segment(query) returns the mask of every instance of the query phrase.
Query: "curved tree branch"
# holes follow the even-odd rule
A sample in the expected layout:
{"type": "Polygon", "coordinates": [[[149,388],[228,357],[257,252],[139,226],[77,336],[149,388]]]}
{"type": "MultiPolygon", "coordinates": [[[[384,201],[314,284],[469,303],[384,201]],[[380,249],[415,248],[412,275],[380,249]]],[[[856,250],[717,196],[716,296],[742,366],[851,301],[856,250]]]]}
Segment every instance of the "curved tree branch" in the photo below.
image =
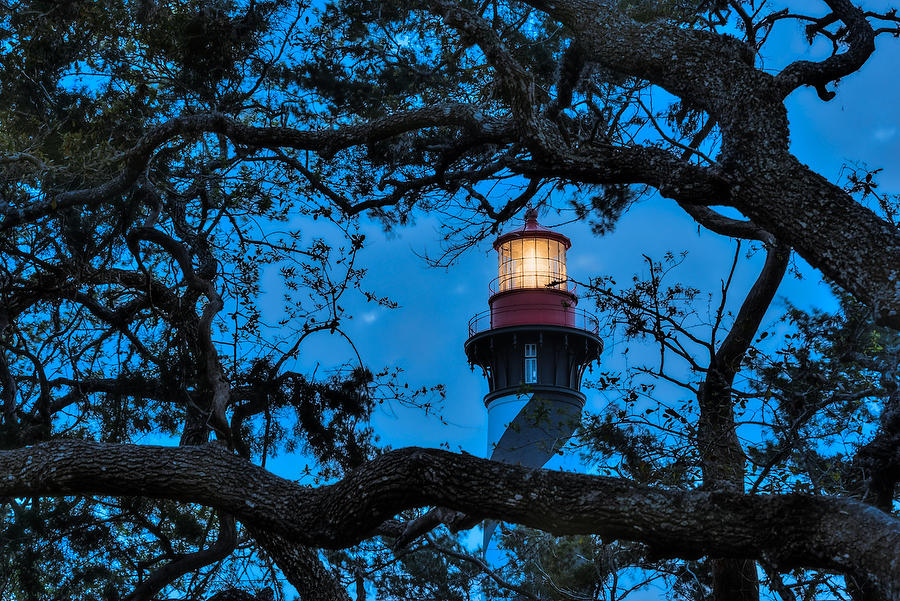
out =
{"type": "Polygon", "coordinates": [[[559,534],[584,533],[645,542],[667,555],[689,557],[705,554],[720,557],[764,558],[780,568],[815,567],[870,577],[888,595],[900,594],[900,565],[894,560],[900,553],[900,522],[883,512],[854,500],[798,495],[749,496],[729,491],[685,491],[651,488],[619,479],[524,468],[438,450],[411,448],[392,451],[355,470],[335,484],[312,489],[300,487],[228,453],[218,443],[192,447],[134,446],[67,440],[0,452],[0,496],[60,496],[76,494],[137,495],[205,504],[233,514],[239,520],[254,527],[277,531],[288,539],[304,545],[343,548],[371,536],[382,522],[404,509],[432,505],[521,524],[559,534]]]}
{"type": "Polygon", "coordinates": [[[732,380],[740,365],[774,297],[786,271],[791,252],[790,248],[783,245],[772,245],[767,250],[766,259],[762,270],[742,303],[734,322],[723,342],[716,351],[714,368],[724,376],[732,380]]]}
{"type": "Polygon", "coordinates": [[[527,132],[531,133],[534,129],[537,103],[533,78],[507,50],[488,22],[477,14],[464,8],[454,0],[437,0],[434,4],[447,24],[456,29],[467,42],[477,44],[480,48],[488,62],[494,68],[501,93],[511,108],[514,120],[527,132]]]}
{"type": "MultiPolygon", "coordinates": [[[[708,488],[727,487],[737,491],[744,491],[745,469],[745,454],[736,433],[733,394],[733,382],[743,360],[784,276],[790,255],[790,248],[778,245],[767,247],[766,261],[760,274],[747,294],[727,335],[715,351],[698,395],[700,414],[698,434],[704,485],[708,488]]],[[[752,601],[759,599],[757,569],[755,562],[737,559],[711,558],[714,598],[752,601]]],[[[723,288],[723,304],[727,288],[727,283],[723,288]]],[[[715,323],[721,322],[721,311],[715,323]]]]}
{"type": "Polygon", "coordinates": [[[704,205],[711,204],[730,205],[730,182],[714,169],[693,164],[662,148],[636,145],[628,146],[603,145],[583,150],[566,150],[558,147],[546,158],[509,162],[510,170],[532,178],[561,178],[596,184],[648,184],[658,189],[663,195],[689,205],[704,205]]]}
{"type": "Polygon", "coordinates": [[[790,64],[777,75],[776,82],[783,98],[802,85],[813,86],[821,99],[828,101],[835,97],[835,92],[825,90],[827,84],[853,73],[862,67],[874,51],[876,34],[863,11],[852,4],[850,0],[826,0],[833,13],[819,21],[826,23],[840,19],[848,29],[846,40],[848,48],[845,52],[833,55],[821,62],[805,61],[797,61],[790,64]]]}
{"type": "Polygon", "coordinates": [[[96,187],[60,193],[23,208],[8,207],[1,216],[0,231],[6,231],[23,223],[33,222],[56,211],[72,207],[95,204],[115,197],[123,193],[140,178],[155,151],[172,139],[208,133],[222,134],[236,144],[254,148],[312,150],[328,155],[353,146],[389,138],[408,131],[437,126],[456,126],[481,130],[493,130],[498,124],[483,115],[479,108],[473,105],[448,103],[402,112],[362,124],[345,126],[337,129],[310,131],[284,127],[260,127],[248,125],[239,120],[220,113],[207,113],[177,117],[150,129],[129,151],[117,159],[123,162],[123,169],[118,176],[96,187]]]}
{"type": "Polygon", "coordinates": [[[774,236],[757,226],[752,221],[729,218],[708,207],[699,205],[692,205],[684,203],[679,204],[697,223],[715,233],[725,236],[742,239],[755,240],[771,245],[776,243],[774,236]]]}
{"type": "Polygon", "coordinates": [[[234,549],[237,543],[237,533],[235,521],[232,516],[218,512],[219,529],[216,541],[207,548],[177,558],[152,573],[147,579],[142,582],[126,597],[124,601],[149,601],[165,587],[187,573],[198,570],[227,557],[234,549]]]}

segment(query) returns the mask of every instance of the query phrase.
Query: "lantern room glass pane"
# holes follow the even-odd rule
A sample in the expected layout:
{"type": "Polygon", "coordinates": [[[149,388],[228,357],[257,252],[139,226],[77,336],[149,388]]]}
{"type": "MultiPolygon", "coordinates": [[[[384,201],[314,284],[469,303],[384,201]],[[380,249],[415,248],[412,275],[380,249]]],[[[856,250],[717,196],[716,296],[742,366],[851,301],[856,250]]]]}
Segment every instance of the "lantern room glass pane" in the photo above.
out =
{"type": "Polygon", "coordinates": [[[509,278],[512,272],[511,253],[511,245],[508,243],[504,243],[498,248],[499,272],[499,282],[498,291],[504,291],[509,289],[509,278]]]}
{"type": "MultiPolygon", "coordinates": [[[[564,244],[558,242],[558,261],[557,263],[559,267],[559,279],[564,283],[567,279],[566,254],[566,248],[564,244]]],[[[560,286],[564,287],[567,285],[563,284],[560,286]]]]}
{"type": "Polygon", "coordinates": [[[522,273],[524,280],[522,287],[529,288],[534,288],[538,287],[538,276],[539,266],[536,255],[536,239],[532,238],[527,238],[523,240],[523,258],[522,273]]]}
{"type": "Polygon", "coordinates": [[[558,256],[560,243],[555,240],[548,240],[548,258],[549,272],[548,276],[552,287],[559,289],[560,288],[559,267],[558,256]]]}
{"type": "Polygon", "coordinates": [[[550,287],[561,290],[566,290],[565,245],[557,240],[541,237],[525,237],[505,242],[498,247],[498,278],[499,284],[497,288],[498,292],[526,288],[543,288],[550,287]]]}
{"type": "Polygon", "coordinates": [[[511,241],[511,267],[512,271],[510,275],[510,285],[511,289],[521,288],[525,286],[522,280],[522,263],[523,257],[522,240],[518,239],[511,241]]]}

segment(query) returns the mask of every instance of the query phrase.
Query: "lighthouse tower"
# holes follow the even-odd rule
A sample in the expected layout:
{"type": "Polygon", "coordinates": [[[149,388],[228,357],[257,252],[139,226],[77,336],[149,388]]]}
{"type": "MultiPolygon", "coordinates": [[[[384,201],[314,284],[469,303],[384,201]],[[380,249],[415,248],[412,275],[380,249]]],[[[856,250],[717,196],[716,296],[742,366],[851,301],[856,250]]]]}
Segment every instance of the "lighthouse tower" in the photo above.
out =
{"type": "MultiPolygon", "coordinates": [[[[540,468],[556,453],[575,430],[586,399],[579,387],[585,367],[598,359],[603,346],[598,334],[598,321],[593,315],[577,309],[577,297],[567,278],[566,253],[572,244],[566,236],[538,225],[536,210],[527,209],[524,226],[502,235],[493,244],[499,259],[499,275],[491,284],[490,309],[475,316],[469,323],[469,337],[464,346],[469,363],[481,367],[490,389],[483,399],[488,412],[488,454],[492,460],[540,468]]],[[[486,527],[485,543],[491,537],[486,527]]]]}

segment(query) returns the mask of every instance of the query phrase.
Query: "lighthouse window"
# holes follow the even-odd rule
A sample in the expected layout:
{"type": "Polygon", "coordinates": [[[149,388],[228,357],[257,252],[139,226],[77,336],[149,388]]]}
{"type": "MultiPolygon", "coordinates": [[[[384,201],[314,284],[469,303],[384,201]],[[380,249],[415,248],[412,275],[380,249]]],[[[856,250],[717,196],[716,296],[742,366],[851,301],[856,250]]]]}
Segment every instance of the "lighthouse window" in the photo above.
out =
{"type": "Polygon", "coordinates": [[[525,383],[537,383],[537,353],[536,344],[525,344],[525,360],[524,379],[525,383]]]}

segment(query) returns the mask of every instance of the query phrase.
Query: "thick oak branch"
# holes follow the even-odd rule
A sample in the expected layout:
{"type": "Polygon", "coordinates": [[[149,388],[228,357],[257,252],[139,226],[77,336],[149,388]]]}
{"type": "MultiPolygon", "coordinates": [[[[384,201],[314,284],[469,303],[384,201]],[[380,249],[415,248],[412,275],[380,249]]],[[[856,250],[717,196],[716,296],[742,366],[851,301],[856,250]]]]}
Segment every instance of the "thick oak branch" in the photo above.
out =
{"type": "Polygon", "coordinates": [[[524,468],[433,449],[408,448],[387,453],[327,487],[304,488],[253,465],[214,444],[192,447],[134,446],[67,440],[0,452],[0,496],[139,495],[210,505],[231,513],[247,524],[275,531],[300,544],[338,548],[349,546],[373,534],[379,525],[403,509],[431,505],[522,524],[558,534],[595,533],[605,537],[642,541],[673,556],[763,557],[782,568],[796,566],[824,568],[868,576],[889,594],[900,594],[900,522],[877,509],[849,499],[795,495],[751,496],[725,491],[683,491],[649,488],[618,479],[524,468]]]}
{"type": "Polygon", "coordinates": [[[99,186],[60,193],[23,208],[10,208],[0,215],[0,231],[6,231],[22,223],[34,221],[61,209],[98,203],[115,197],[123,193],[141,177],[154,151],[172,139],[210,133],[225,135],[234,144],[255,148],[313,150],[329,155],[346,148],[392,137],[408,131],[437,126],[453,126],[489,130],[498,125],[472,105],[448,103],[402,112],[365,123],[327,130],[306,130],[284,127],[262,127],[247,125],[239,120],[220,113],[197,114],[174,118],[150,129],[128,152],[119,157],[124,166],[119,175],[99,186]]]}

